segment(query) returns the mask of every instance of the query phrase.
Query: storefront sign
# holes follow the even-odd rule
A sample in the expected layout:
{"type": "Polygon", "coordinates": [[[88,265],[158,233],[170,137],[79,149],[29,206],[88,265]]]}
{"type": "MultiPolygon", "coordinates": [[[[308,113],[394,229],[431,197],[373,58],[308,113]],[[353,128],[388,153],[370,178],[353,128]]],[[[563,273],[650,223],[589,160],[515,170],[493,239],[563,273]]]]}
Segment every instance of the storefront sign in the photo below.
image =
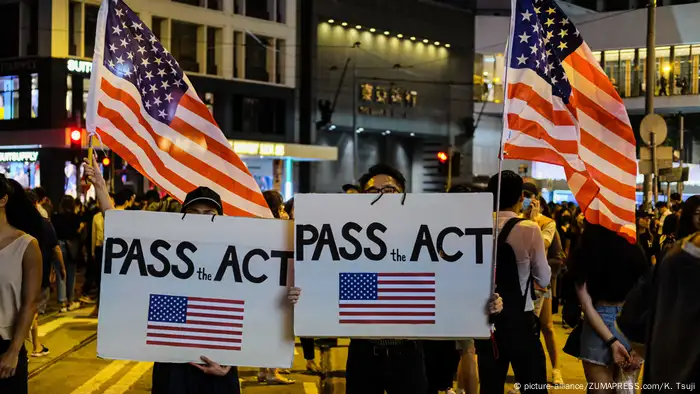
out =
{"type": "Polygon", "coordinates": [[[0,152],[0,162],[33,162],[37,161],[39,153],[38,151],[10,151],[8,152],[0,152]]]}
{"type": "Polygon", "coordinates": [[[73,59],[69,59],[67,62],[67,67],[68,71],[73,72],[89,74],[92,70],[92,62],[90,61],[77,60],[73,59]]]}
{"type": "Polygon", "coordinates": [[[235,153],[239,155],[271,156],[281,157],[285,155],[285,145],[283,144],[248,141],[229,141],[231,144],[235,153]]]}
{"type": "Polygon", "coordinates": [[[35,60],[17,60],[13,61],[4,62],[0,63],[0,74],[3,74],[7,72],[26,71],[33,71],[37,68],[35,60]]]}

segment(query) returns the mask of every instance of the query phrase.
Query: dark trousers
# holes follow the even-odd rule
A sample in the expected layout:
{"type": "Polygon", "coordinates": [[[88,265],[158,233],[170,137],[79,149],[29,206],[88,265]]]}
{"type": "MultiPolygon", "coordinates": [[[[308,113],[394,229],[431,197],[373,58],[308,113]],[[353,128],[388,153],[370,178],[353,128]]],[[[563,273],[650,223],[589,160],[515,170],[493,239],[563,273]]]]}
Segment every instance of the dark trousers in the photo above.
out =
{"type": "MultiPolygon", "coordinates": [[[[497,322],[494,334],[496,349],[492,340],[477,340],[475,343],[478,356],[478,366],[481,394],[503,394],[509,364],[513,367],[516,382],[521,385],[521,393],[547,393],[546,358],[539,338],[540,332],[539,319],[531,312],[526,312],[521,316],[511,317],[505,321],[497,322]],[[494,352],[498,352],[498,358],[495,357],[494,352]],[[538,387],[531,387],[534,383],[538,387]]],[[[500,317],[505,320],[505,316],[500,317]]]]}
{"type": "Polygon", "coordinates": [[[304,359],[308,361],[310,361],[315,359],[315,343],[314,338],[306,338],[302,337],[300,340],[303,352],[304,359]]]}
{"type": "Polygon", "coordinates": [[[240,394],[241,392],[238,377],[238,372],[236,367],[232,367],[227,375],[221,377],[213,375],[206,374],[192,365],[186,364],[162,363],[156,362],[153,367],[152,384],[152,394],[240,394]]]}
{"type": "MultiPolygon", "coordinates": [[[[0,393],[24,394],[28,394],[28,359],[26,350],[23,346],[18,357],[18,361],[14,376],[6,379],[0,379],[0,393]]],[[[2,340],[0,337],[0,355],[4,354],[9,348],[11,341],[9,340],[2,340]]]]}
{"type": "Polygon", "coordinates": [[[421,342],[413,341],[407,341],[401,345],[384,347],[375,345],[367,340],[352,339],[349,346],[346,370],[346,394],[406,394],[426,394],[428,386],[421,342]]]}
{"type": "Polygon", "coordinates": [[[428,382],[428,394],[434,394],[452,387],[454,379],[460,360],[460,354],[456,347],[456,341],[452,340],[427,340],[423,342],[423,347],[426,373],[428,382]]]}

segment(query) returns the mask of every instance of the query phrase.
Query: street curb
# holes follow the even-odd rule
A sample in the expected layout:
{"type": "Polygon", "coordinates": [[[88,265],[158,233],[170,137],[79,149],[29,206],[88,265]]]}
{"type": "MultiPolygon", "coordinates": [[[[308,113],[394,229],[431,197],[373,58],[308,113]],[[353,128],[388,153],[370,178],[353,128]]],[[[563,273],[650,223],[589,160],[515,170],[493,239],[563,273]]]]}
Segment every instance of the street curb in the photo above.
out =
{"type": "Polygon", "coordinates": [[[67,357],[71,354],[84,347],[95,340],[97,337],[97,333],[94,333],[71,348],[40,367],[34,370],[28,374],[28,381],[35,377],[48,368],[62,360],[67,357]]]}

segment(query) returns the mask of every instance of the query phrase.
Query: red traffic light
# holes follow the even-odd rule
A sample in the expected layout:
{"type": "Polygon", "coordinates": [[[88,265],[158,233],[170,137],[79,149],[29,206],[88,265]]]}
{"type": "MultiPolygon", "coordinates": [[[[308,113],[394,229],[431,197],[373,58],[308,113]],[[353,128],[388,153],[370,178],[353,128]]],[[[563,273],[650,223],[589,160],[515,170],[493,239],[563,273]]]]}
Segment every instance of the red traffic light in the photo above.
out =
{"type": "Polygon", "coordinates": [[[437,155],[438,160],[442,163],[448,161],[448,157],[447,153],[443,152],[438,152],[437,155]]]}
{"type": "Polygon", "coordinates": [[[82,139],[82,134],[81,130],[76,129],[72,129],[74,130],[71,130],[70,137],[73,142],[80,142],[82,139]]]}
{"type": "Polygon", "coordinates": [[[110,160],[108,157],[104,157],[102,160],[102,164],[105,166],[109,166],[111,161],[110,160]]]}

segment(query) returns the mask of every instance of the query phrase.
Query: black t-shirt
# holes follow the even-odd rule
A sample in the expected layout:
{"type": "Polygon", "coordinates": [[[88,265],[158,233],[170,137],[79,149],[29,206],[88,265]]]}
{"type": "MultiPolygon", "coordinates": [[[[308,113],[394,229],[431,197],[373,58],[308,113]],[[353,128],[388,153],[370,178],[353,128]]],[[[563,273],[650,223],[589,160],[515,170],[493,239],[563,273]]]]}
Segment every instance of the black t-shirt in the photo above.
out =
{"type": "Polygon", "coordinates": [[[43,270],[42,273],[42,288],[50,287],[50,280],[51,264],[53,260],[54,249],[58,244],[58,240],[54,228],[48,219],[42,219],[41,232],[38,241],[42,255],[43,270]]]}
{"type": "Polygon", "coordinates": [[[79,236],[78,231],[81,223],[81,219],[79,215],[71,213],[54,214],[52,221],[57,236],[59,240],[76,240],[79,236]]]}
{"type": "Polygon", "coordinates": [[[571,267],[573,276],[578,284],[586,283],[588,292],[594,302],[602,301],[614,303],[623,302],[641,276],[646,275],[650,268],[644,251],[640,245],[628,243],[620,237],[620,241],[613,244],[604,244],[586,245],[583,239],[579,241],[577,248],[572,257],[572,263],[571,267]]]}

